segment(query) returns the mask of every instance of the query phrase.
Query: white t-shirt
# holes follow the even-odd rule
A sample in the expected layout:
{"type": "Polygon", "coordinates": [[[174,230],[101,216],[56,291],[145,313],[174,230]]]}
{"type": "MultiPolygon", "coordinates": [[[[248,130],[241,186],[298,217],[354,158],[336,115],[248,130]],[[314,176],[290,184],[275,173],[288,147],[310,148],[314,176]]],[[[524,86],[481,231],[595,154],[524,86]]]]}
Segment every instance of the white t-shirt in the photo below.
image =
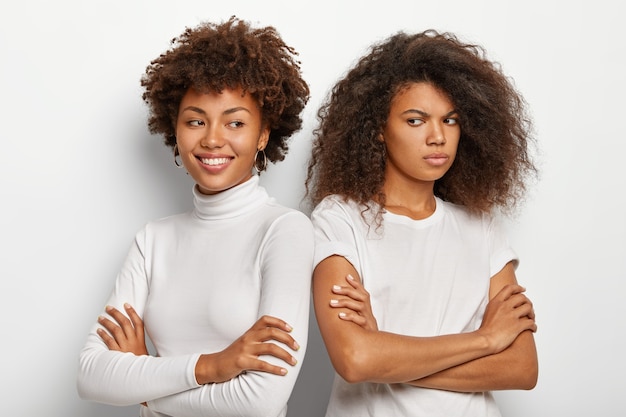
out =
{"type": "Polygon", "coordinates": [[[78,390],[81,398],[110,404],[129,405],[148,401],[148,408],[142,407],[141,416],[285,416],[288,400],[299,372],[307,344],[309,305],[313,250],[313,233],[310,220],[301,212],[278,205],[259,184],[257,176],[234,188],[212,196],[201,195],[194,186],[194,209],[190,212],[165,218],[149,223],[138,233],[115,283],[114,289],[107,303],[123,311],[124,302],[130,303],[144,320],[146,330],[159,356],[140,356],[108,350],[96,332],[99,325],[95,324],[80,355],[78,390]],[[194,369],[200,354],[221,351],[243,334],[262,316],[267,314],[283,319],[294,328],[292,335],[301,347],[297,353],[283,346],[298,359],[298,365],[293,367],[274,357],[260,357],[266,361],[283,366],[289,371],[285,377],[261,372],[248,372],[224,383],[200,385],[196,383],[194,369]]]}
{"type": "MultiPolygon", "coordinates": [[[[314,265],[331,255],[342,255],[355,267],[370,295],[373,312],[380,330],[404,335],[425,337],[474,331],[480,326],[488,299],[490,278],[497,273],[510,261],[517,263],[517,258],[494,218],[486,215],[472,215],[462,207],[436,199],[436,211],[424,220],[413,220],[405,216],[384,212],[382,225],[377,226],[373,218],[373,210],[366,211],[354,202],[346,202],[337,196],[328,196],[316,207],[311,216],[316,236],[314,265]]],[[[499,411],[490,393],[460,393],[414,387],[406,384],[348,383],[336,374],[326,417],[371,416],[425,416],[429,417],[478,416],[500,416],[499,411]]]]}

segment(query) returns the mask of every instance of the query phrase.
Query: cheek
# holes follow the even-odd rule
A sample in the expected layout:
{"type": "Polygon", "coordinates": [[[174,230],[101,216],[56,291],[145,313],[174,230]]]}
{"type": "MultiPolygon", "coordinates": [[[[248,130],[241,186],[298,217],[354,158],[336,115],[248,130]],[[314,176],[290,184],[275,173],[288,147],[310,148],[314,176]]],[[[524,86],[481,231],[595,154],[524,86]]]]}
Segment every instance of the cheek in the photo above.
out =
{"type": "Polygon", "coordinates": [[[247,135],[239,137],[233,137],[230,142],[233,149],[239,156],[244,157],[249,156],[252,158],[256,154],[259,144],[258,136],[254,135],[247,135]]]}

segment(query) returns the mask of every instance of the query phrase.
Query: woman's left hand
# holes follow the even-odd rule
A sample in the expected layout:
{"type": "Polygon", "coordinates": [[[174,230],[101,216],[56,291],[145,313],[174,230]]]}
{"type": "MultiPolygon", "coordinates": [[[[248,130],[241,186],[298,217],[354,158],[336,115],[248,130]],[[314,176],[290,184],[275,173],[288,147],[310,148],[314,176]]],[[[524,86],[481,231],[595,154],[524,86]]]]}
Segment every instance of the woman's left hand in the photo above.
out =
{"type": "Polygon", "coordinates": [[[341,311],[338,317],[346,321],[351,321],[367,330],[378,331],[376,318],[373,315],[371,306],[370,295],[361,283],[351,275],[347,275],[346,280],[349,286],[342,286],[334,285],[331,291],[335,294],[344,296],[348,298],[333,298],[330,302],[330,307],[337,308],[347,309],[350,311],[341,311]]]}
{"type": "Polygon", "coordinates": [[[99,317],[98,322],[107,330],[101,329],[97,330],[98,334],[110,350],[125,352],[130,352],[136,355],[149,355],[146,345],[143,321],[130,304],[125,304],[124,307],[128,315],[128,317],[118,310],[110,306],[106,306],[106,312],[113,317],[116,323],[103,316],[99,317]]]}

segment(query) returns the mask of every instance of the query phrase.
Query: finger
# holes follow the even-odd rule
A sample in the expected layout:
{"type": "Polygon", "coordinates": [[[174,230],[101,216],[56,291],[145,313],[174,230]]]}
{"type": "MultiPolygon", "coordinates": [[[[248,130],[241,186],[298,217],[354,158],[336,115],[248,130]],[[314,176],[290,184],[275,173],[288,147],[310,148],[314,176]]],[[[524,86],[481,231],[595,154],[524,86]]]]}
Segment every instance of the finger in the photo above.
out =
{"type": "Polygon", "coordinates": [[[119,325],[124,333],[125,336],[134,335],[134,328],[132,324],[128,318],[121,312],[117,309],[111,306],[106,306],[105,310],[119,325]]]}
{"type": "Polygon", "coordinates": [[[346,277],[346,281],[354,288],[358,290],[362,290],[365,291],[364,287],[360,281],[350,274],[349,273],[346,277]]]}
{"type": "Polygon", "coordinates": [[[332,290],[333,294],[342,295],[352,298],[354,300],[362,302],[366,300],[369,294],[363,289],[359,290],[351,287],[346,287],[337,285],[333,285],[332,290]]]}
{"type": "Polygon", "coordinates": [[[260,343],[255,346],[254,351],[254,356],[269,355],[277,358],[293,366],[297,365],[297,359],[281,347],[273,343],[260,343]]]}
{"type": "Polygon", "coordinates": [[[341,320],[352,322],[362,327],[367,323],[367,320],[362,316],[358,314],[351,312],[340,312],[338,315],[341,320]]]}
{"type": "Polygon", "coordinates": [[[500,300],[504,301],[509,299],[512,295],[524,292],[525,288],[517,284],[508,284],[510,285],[505,285],[496,295],[494,298],[498,298],[500,300]]]}
{"type": "Polygon", "coordinates": [[[513,309],[517,309],[521,307],[528,307],[533,308],[533,303],[523,294],[519,293],[512,296],[506,301],[513,309]]]}
{"type": "Polygon", "coordinates": [[[527,304],[523,304],[515,309],[515,312],[518,318],[526,317],[531,320],[534,320],[534,310],[532,306],[532,305],[527,304]]]}
{"type": "Polygon", "coordinates": [[[349,298],[345,299],[330,299],[330,306],[334,308],[346,308],[359,313],[363,312],[364,306],[363,302],[359,302],[349,298]]]}
{"type": "Polygon", "coordinates": [[[103,341],[109,350],[120,350],[119,346],[113,337],[112,337],[103,329],[98,328],[100,329],[97,329],[97,333],[103,341]]]}
{"type": "Polygon", "coordinates": [[[290,325],[283,320],[269,315],[264,315],[258,320],[253,327],[259,329],[266,327],[273,327],[281,330],[285,332],[290,332],[294,329],[290,325]]]}
{"type": "Polygon", "coordinates": [[[283,343],[288,346],[295,351],[299,350],[300,346],[292,336],[284,331],[276,328],[271,327],[267,327],[260,331],[259,332],[259,342],[266,342],[272,340],[283,343]]]}
{"type": "Polygon", "coordinates": [[[137,337],[143,338],[144,334],[144,326],[142,320],[131,305],[125,302],[124,307],[131,321],[135,331],[137,337]]]}
{"type": "Polygon", "coordinates": [[[521,322],[523,326],[522,331],[525,330],[529,330],[533,332],[533,333],[537,331],[537,325],[535,321],[527,318],[521,322]]]}
{"type": "Polygon", "coordinates": [[[286,368],[270,364],[270,363],[259,359],[255,359],[250,365],[246,367],[246,369],[256,371],[264,372],[268,373],[283,376],[289,372],[286,368]]]}
{"type": "Polygon", "coordinates": [[[98,316],[98,322],[107,330],[110,335],[118,341],[123,339],[126,337],[123,331],[120,326],[107,318],[103,316],[98,316]]]}

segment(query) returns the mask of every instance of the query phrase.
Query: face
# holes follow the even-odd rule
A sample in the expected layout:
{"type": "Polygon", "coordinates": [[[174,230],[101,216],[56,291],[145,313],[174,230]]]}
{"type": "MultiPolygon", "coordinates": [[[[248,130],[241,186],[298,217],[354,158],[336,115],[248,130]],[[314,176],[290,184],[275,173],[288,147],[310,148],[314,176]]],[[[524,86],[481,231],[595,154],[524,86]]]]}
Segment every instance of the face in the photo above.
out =
{"type": "Polygon", "coordinates": [[[424,183],[434,186],[434,181],[442,177],[452,165],[455,157],[460,136],[460,128],[457,114],[451,101],[440,91],[428,83],[413,83],[407,88],[400,90],[392,101],[388,118],[380,139],[385,143],[387,151],[387,160],[385,176],[386,181],[417,183],[424,183]]]}
{"type": "Polygon", "coordinates": [[[240,184],[251,178],[255,155],[258,149],[264,149],[269,138],[269,128],[263,125],[261,110],[255,99],[249,94],[242,95],[242,89],[226,89],[219,93],[200,93],[190,88],[181,101],[176,126],[176,135],[178,148],[183,164],[198,186],[200,191],[205,194],[215,194],[240,184]]]}

